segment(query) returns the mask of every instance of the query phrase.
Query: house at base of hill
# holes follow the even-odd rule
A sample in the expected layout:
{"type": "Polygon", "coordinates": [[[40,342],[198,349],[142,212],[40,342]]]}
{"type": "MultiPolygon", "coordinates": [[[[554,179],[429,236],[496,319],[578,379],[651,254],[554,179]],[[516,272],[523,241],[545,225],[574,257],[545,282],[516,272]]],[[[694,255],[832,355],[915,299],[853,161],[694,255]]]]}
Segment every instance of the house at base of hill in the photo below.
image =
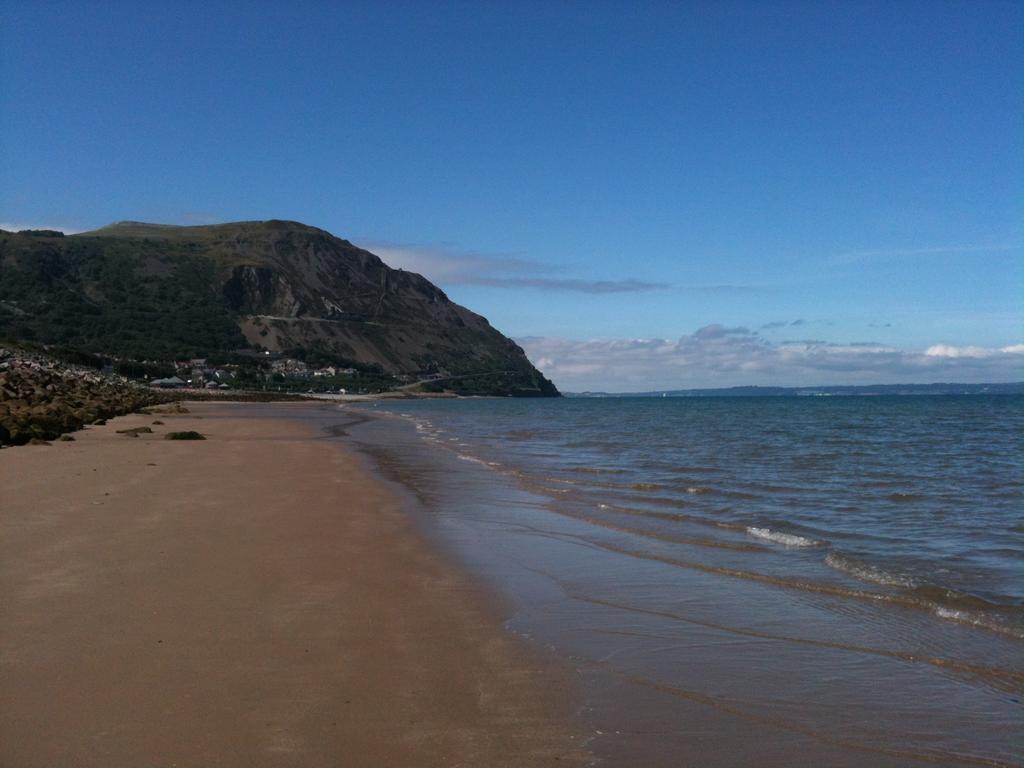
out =
{"type": "Polygon", "coordinates": [[[150,386],[160,388],[178,388],[186,386],[186,382],[178,377],[173,375],[172,377],[159,379],[155,379],[149,382],[150,386]]]}

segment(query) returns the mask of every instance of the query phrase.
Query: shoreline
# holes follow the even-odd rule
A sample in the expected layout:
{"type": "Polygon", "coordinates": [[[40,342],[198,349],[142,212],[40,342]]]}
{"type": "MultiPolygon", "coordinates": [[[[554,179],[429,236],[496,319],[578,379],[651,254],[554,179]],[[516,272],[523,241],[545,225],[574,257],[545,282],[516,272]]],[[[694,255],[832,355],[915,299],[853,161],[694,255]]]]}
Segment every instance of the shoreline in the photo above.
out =
{"type": "Polygon", "coordinates": [[[4,502],[0,517],[0,591],[4,605],[0,644],[0,762],[14,766],[220,765],[225,766],[482,765],[589,764],[582,728],[574,721],[571,671],[505,630],[491,594],[419,532],[404,500],[355,453],[323,433],[324,403],[257,404],[189,402],[187,414],[129,415],[77,433],[75,442],[2,451],[4,502]],[[163,432],[196,429],[208,438],[202,442],[164,441],[163,432]],[[152,425],[155,434],[130,439],[116,430],[152,425]]]}
{"type": "MultiPolygon", "coordinates": [[[[986,765],[1019,765],[1018,755],[1006,735],[1019,714],[1014,699],[1021,681],[1016,638],[890,601],[857,599],[827,585],[852,584],[854,577],[822,564],[822,548],[793,548],[754,541],[745,527],[718,528],[726,514],[709,502],[688,490],[713,471],[696,470],[673,486],[670,474],[651,472],[619,451],[618,410],[581,407],[462,402],[353,408],[378,417],[353,427],[350,439],[385,477],[413,494],[423,508],[424,529],[467,570],[508,597],[515,611],[505,625],[574,665],[579,682],[580,716],[593,736],[588,746],[610,765],[788,766],[802,763],[833,766],[986,765]],[[574,428],[587,417],[590,430],[574,428]],[[795,588],[819,583],[824,590],[795,588]]],[[[721,424],[696,446],[727,457],[746,444],[746,430],[734,430],[714,407],[697,413],[721,424]]],[[[706,483],[727,491],[744,484],[719,477],[706,483]]]]}

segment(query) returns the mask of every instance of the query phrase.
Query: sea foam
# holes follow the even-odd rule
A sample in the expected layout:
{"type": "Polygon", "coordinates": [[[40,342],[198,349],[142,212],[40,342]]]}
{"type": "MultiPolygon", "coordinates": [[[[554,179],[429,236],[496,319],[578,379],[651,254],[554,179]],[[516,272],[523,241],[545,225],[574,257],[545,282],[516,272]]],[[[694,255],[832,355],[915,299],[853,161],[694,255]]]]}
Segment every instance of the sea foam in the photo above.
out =
{"type": "Polygon", "coordinates": [[[820,546],[823,542],[793,534],[773,530],[768,528],[756,527],[747,527],[746,532],[755,537],[773,542],[788,547],[807,547],[820,546]]]}
{"type": "Polygon", "coordinates": [[[825,564],[837,570],[842,571],[862,580],[881,585],[911,588],[916,587],[916,582],[908,577],[888,572],[876,566],[853,559],[835,552],[830,552],[824,559],[825,564]]]}
{"type": "Polygon", "coordinates": [[[1020,639],[1024,639],[1024,627],[1008,625],[993,617],[987,617],[975,612],[937,606],[932,610],[940,618],[964,624],[972,625],[1020,639]]]}

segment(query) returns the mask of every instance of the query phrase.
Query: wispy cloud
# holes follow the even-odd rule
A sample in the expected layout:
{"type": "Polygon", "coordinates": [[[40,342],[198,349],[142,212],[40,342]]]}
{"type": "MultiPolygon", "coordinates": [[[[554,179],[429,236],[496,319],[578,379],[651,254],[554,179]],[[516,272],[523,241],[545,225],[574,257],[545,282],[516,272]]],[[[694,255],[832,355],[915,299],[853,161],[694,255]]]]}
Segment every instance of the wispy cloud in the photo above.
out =
{"type": "Polygon", "coordinates": [[[783,328],[801,326],[808,324],[806,320],[802,318],[784,321],[774,321],[766,323],[760,326],[760,330],[777,330],[783,328]]]}
{"type": "Polygon", "coordinates": [[[460,281],[464,284],[468,284],[502,288],[529,288],[552,291],[571,291],[592,294],[633,293],[664,289],[670,286],[665,283],[648,282],[633,280],[600,280],[596,281],[568,278],[548,278],[538,277],[530,278],[469,276],[460,281]]]}
{"type": "Polygon", "coordinates": [[[472,285],[506,289],[526,289],[594,294],[635,293],[669,288],[669,284],[628,279],[624,280],[594,280],[557,276],[549,265],[511,255],[491,255],[448,248],[399,245],[384,243],[370,243],[367,247],[382,258],[390,266],[416,272],[441,285],[472,285]]]}
{"type": "Polygon", "coordinates": [[[1024,343],[995,348],[934,345],[922,351],[901,349],[877,342],[834,343],[818,340],[772,342],[750,329],[713,324],[676,339],[599,339],[582,341],[555,337],[532,337],[518,340],[535,364],[565,390],[635,391],[762,384],[801,386],[836,384],[956,381],[970,382],[1024,380],[1024,343]]]}
{"type": "Polygon", "coordinates": [[[691,293],[726,295],[748,295],[769,293],[771,289],[765,286],[742,284],[689,284],[680,287],[684,290],[691,293]]]}
{"type": "Polygon", "coordinates": [[[432,280],[448,282],[457,282],[487,274],[534,273],[546,271],[545,266],[530,260],[508,255],[491,255],[451,248],[393,244],[384,242],[370,242],[365,246],[380,257],[390,266],[420,273],[432,280]]]}

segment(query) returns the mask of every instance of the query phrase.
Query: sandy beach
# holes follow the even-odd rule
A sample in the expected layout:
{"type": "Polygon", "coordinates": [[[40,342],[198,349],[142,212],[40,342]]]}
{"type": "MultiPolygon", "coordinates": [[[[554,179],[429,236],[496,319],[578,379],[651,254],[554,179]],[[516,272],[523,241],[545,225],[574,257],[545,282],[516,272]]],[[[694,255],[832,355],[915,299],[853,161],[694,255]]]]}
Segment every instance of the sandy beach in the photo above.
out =
{"type": "Polygon", "coordinates": [[[0,451],[0,764],[12,768],[68,766],[516,766],[587,763],[582,737],[573,724],[572,674],[504,629],[497,601],[451,564],[418,532],[401,496],[373,474],[354,453],[324,436],[313,420],[286,417],[324,406],[201,403],[183,415],[131,415],[75,434],[75,441],[0,451]],[[167,441],[162,436],[169,430],[199,430],[207,441],[167,441]],[[150,425],[155,432],[131,439],[116,431],[150,425]]]}

